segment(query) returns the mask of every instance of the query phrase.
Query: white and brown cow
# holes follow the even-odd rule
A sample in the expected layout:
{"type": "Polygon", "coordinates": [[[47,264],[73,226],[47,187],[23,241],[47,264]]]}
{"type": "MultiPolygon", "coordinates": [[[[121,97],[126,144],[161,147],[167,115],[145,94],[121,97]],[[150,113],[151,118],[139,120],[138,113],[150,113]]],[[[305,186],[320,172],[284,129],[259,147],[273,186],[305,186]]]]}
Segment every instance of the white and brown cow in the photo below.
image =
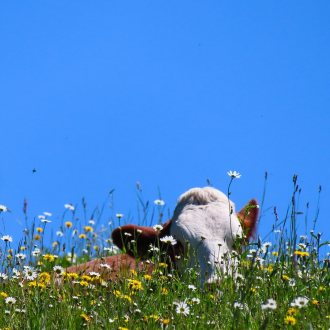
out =
{"type": "Polygon", "coordinates": [[[106,278],[113,279],[130,268],[145,269],[150,273],[153,266],[145,262],[151,255],[150,249],[151,245],[159,247],[161,251],[167,251],[164,260],[181,271],[182,266],[177,260],[176,255],[185,255],[188,259],[189,268],[200,265],[201,283],[211,283],[217,281],[219,272],[226,273],[230,270],[230,253],[235,250],[234,243],[238,240],[247,242],[256,229],[258,214],[258,203],[252,199],[240,212],[236,213],[234,204],[225,194],[214,188],[207,187],[203,188],[193,188],[181,195],[177,203],[172,219],[165,223],[162,230],[158,231],[150,227],[127,225],[119,227],[112,232],[113,243],[126,253],[101,259],[97,259],[81,265],[70,267],[66,271],[85,273],[92,271],[100,272],[106,278]],[[161,238],[172,235],[178,243],[172,246],[162,242],[161,238]]]}

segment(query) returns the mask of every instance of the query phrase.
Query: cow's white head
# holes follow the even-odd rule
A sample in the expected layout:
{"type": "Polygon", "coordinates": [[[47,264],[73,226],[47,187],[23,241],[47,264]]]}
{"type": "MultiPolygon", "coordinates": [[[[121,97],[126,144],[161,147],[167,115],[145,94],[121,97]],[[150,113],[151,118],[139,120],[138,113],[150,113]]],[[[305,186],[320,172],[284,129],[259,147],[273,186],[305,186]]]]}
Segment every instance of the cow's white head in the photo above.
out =
{"type": "Polygon", "coordinates": [[[195,266],[199,264],[201,272],[201,280],[202,284],[215,282],[218,278],[219,272],[231,272],[235,265],[231,256],[235,242],[238,238],[242,240],[251,236],[256,224],[258,212],[257,203],[253,200],[240,212],[236,215],[235,204],[229,200],[227,196],[218,190],[210,187],[204,188],[193,188],[181,195],[176,206],[170,229],[170,233],[184,246],[184,251],[188,254],[189,266],[195,266]]]}

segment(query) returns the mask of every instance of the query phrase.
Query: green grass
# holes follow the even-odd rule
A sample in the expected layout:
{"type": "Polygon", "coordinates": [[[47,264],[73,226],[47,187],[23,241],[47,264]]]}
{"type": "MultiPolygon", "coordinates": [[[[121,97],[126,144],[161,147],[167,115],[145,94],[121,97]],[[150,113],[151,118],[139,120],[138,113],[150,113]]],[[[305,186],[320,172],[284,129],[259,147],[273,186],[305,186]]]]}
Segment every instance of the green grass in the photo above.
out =
{"type": "MultiPolygon", "coordinates": [[[[308,236],[300,236],[297,232],[298,213],[296,209],[296,184],[295,180],[292,201],[288,212],[282,219],[275,213],[271,245],[258,239],[245,248],[245,252],[237,256],[239,262],[238,275],[234,278],[223,274],[220,284],[200,289],[198,270],[188,268],[181,274],[169,269],[155,257],[153,261],[157,267],[151,277],[142,272],[133,273],[117,282],[105,282],[96,277],[70,278],[64,274],[56,276],[53,269],[55,265],[67,266],[76,258],[80,261],[111,254],[110,228],[103,230],[100,225],[104,209],[94,211],[89,218],[83,202],[81,219],[75,211],[67,211],[63,216],[59,231],[64,234],[52,240],[47,236],[48,224],[37,220],[22,234],[21,243],[14,252],[10,242],[1,241],[0,312],[0,329],[196,329],[330,329],[330,299],[329,242],[322,242],[322,236],[314,231],[308,232],[308,236]],[[36,272],[27,280],[23,266],[33,266],[36,272]],[[268,299],[272,299],[276,302],[267,305],[268,299]],[[27,257],[23,259],[17,253],[22,253],[27,257]],[[41,249],[38,254],[35,247],[41,249]],[[95,222],[89,223],[91,217],[95,222]]],[[[149,220],[156,215],[161,219],[163,215],[163,208],[156,207],[155,213],[151,213],[139,197],[139,202],[143,213],[141,218],[149,220]]],[[[123,221],[112,215],[111,222],[123,221]]],[[[1,217],[5,220],[6,215],[3,211],[1,217]]],[[[29,220],[25,212],[27,225],[29,220]]]]}

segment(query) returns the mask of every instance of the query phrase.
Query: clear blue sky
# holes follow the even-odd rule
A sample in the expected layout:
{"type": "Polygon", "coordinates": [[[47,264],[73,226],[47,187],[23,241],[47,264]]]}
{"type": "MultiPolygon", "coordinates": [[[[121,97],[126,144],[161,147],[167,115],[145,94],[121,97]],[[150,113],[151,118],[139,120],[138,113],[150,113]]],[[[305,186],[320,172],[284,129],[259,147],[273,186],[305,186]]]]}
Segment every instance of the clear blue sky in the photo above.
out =
{"type": "MultiPolygon", "coordinates": [[[[310,202],[310,220],[315,215],[319,184],[323,186],[318,229],[329,237],[328,207],[330,195],[330,1],[324,1],[89,1],[2,1],[0,5],[0,103],[1,119],[0,203],[8,206],[12,212],[2,216],[0,233],[20,237],[24,226],[22,211],[23,198],[28,198],[30,219],[46,210],[53,213],[52,227],[56,230],[65,203],[79,204],[82,197],[86,198],[90,209],[102,203],[110,190],[116,188],[114,210],[136,219],[136,181],[141,182],[145,199],[152,201],[158,197],[158,189],[172,212],[177,197],[191,187],[206,185],[207,178],[218,188],[225,191],[229,181],[227,170],[238,170],[243,176],[232,185],[232,198],[239,209],[251,197],[261,200],[265,170],[269,173],[265,209],[277,206],[281,219],[291,199],[293,174],[297,174],[301,188],[300,209],[304,212],[306,202],[310,202]]],[[[259,224],[261,234],[270,231],[274,219],[271,208],[259,224]]]]}

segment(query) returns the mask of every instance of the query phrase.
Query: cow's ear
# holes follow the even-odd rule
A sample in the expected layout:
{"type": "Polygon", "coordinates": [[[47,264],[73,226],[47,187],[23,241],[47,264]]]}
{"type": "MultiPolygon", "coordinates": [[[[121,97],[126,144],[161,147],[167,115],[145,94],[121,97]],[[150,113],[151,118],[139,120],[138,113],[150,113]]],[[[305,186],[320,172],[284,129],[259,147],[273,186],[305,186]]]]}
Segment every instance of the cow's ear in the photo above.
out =
{"type": "Polygon", "coordinates": [[[254,199],[253,199],[248,202],[237,214],[242,226],[247,239],[251,238],[255,234],[257,226],[257,223],[259,211],[259,206],[256,200],[254,199]]]}
{"type": "Polygon", "coordinates": [[[112,233],[112,237],[113,243],[117,246],[124,252],[134,257],[142,258],[146,258],[148,255],[148,251],[150,248],[150,244],[155,245],[158,239],[158,232],[151,227],[147,227],[130,224],[116,228],[112,233]]]}

